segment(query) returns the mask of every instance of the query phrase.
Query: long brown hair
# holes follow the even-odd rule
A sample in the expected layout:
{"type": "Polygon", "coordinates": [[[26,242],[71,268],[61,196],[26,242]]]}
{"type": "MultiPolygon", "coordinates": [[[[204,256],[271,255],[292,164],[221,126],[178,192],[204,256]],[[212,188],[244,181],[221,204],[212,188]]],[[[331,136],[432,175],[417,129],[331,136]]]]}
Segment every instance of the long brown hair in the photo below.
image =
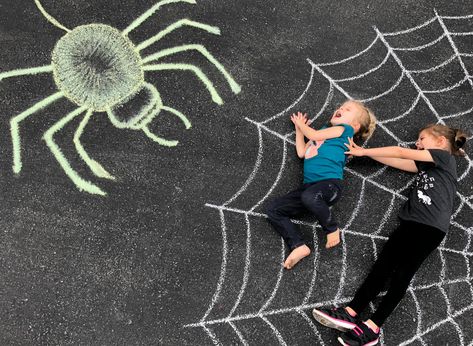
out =
{"type": "Polygon", "coordinates": [[[460,156],[464,156],[464,152],[462,148],[464,147],[467,139],[467,135],[461,130],[456,128],[451,128],[445,125],[437,124],[430,124],[422,128],[420,132],[426,130],[436,137],[443,136],[448,140],[450,152],[454,155],[460,156]]]}

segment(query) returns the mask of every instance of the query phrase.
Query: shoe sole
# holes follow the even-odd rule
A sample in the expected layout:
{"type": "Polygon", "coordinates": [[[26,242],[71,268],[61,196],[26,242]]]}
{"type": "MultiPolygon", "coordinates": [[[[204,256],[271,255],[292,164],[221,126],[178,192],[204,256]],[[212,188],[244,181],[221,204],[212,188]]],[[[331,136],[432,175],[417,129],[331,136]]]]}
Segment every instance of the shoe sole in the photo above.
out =
{"type": "MultiPolygon", "coordinates": [[[[373,341],[362,345],[360,346],[371,346],[376,345],[379,341],[379,339],[377,339],[373,341]]],[[[341,345],[347,346],[351,346],[349,344],[345,343],[341,337],[337,337],[339,338],[337,339],[341,345]]]]}
{"type": "Polygon", "coordinates": [[[357,325],[352,323],[337,319],[330,316],[318,310],[314,309],[313,308],[312,314],[315,320],[316,320],[323,325],[343,332],[353,329],[353,328],[357,325]]]}

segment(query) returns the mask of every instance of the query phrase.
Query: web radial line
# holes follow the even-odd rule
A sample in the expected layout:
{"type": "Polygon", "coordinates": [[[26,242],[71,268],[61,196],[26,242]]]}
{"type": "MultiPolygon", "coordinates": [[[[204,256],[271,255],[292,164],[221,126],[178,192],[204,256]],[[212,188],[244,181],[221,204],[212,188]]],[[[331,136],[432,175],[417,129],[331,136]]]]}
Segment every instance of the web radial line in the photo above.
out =
{"type": "Polygon", "coordinates": [[[206,326],[202,326],[202,327],[207,334],[211,339],[214,345],[218,345],[221,346],[221,344],[214,333],[207,327],[206,326]]]}
{"type": "Polygon", "coordinates": [[[384,227],[390,215],[391,215],[394,208],[394,204],[395,202],[396,196],[393,195],[391,199],[390,203],[385,213],[382,218],[378,228],[373,234],[374,234],[378,235],[384,227]]]}
{"type": "Polygon", "coordinates": [[[248,214],[245,214],[245,222],[247,227],[246,234],[246,252],[244,270],[243,279],[241,287],[236,301],[229,314],[227,315],[229,319],[233,314],[239,305],[244,294],[245,293],[248,282],[250,272],[251,262],[251,234],[250,223],[249,219],[248,214]]]}
{"type": "Polygon", "coordinates": [[[284,262],[285,256],[285,245],[284,240],[281,236],[281,246],[280,267],[277,278],[276,283],[271,294],[264,304],[263,305],[258,312],[258,314],[262,314],[271,303],[274,298],[275,297],[280,285],[282,277],[283,277],[284,268],[282,264],[284,262]]]}
{"type": "MultiPolygon", "coordinates": [[[[435,14],[443,30],[446,35],[449,42],[455,54],[458,58],[458,60],[466,76],[469,76],[469,73],[462,59],[459,54],[459,51],[451,36],[449,31],[441,17],[438,14],[436,9],[434,9],[435,14]]],[[[472,87],[473,87],[473,82],[471,79],[467,79],[472,87]]]]}
{"type": "Polygon", "coordinates": [[[245,346],[249,346],[249,345],[239,330],[233,322],[229,321],[229,324],[233,329],[237,335],[241,343],[245,346]]]}
{"type": "Polygon", "coordinates": [[[287,156],[287,144],[285,139],[283,142],[283,155],[279,171],[277,176],[273,184],[262,199],[253,206],[250,210],[250,211],[254,211],[262,202],[266,200],[266,199],[271,193],[274,189],[278,183],[282,176],[282,172],[283,172],[285,168],[285,164],[287,156]]]}
{"type": "Polygon", "coordinates": [[[414,286],[411,285],[410,288],[414,291],[420,291],[428,289],[435,287],[439,287],[441,285],[449,285],[461,283],[468,283],[470,282],[470,278],[462,278],[464,279],[460,279],[446,280],[442,282],[437,282],[429,284],[414,286]]]}
{"type": "MultiPolygon", "coordinates": [[[[318,71],[320,73],[338,90],[348,99],[353,99],[338,83],[334,80],[322,69],[319,66],[315,65],[315,67],[318,71]]],[[[387,94],[393,90],[398,86],[402,79],[404,74],[404,72],[403,72],[398,80],[393,87],[392,87],[387,91],[383,94],[377,95],[369,99],[361,100],[359,101],[363,102],[366,102],[385,95],[386,94],[387,94]]],[[[379,126],[399,143],[403,143],[405,142],[401,140],[382,124],[379,124],[379,126]]]]}
{"type": "MultiPolygon", "coordinates": [[[[342,294],[345,284],[346,273],[347,267],[347,250],[344,232],[341,232],[342,254],[342,266],[338,288],[335,296],[334,300],[339,300],[342,294]]],[[[344,228],[345,229],[349,229],[356,216],[357,216],[360,208],[363,201],[365,192],[366,181],[365,178],[362,183],[360,194],[359,201],[354,209],[350,218],[344,228]]]]}
{"type": "MultiPolygon", "coordinates": [[[[421,97],[426,103],[429,108],[433,113],[441,124],[444,124],[444,122],[441,118],[436,110],[433,106],[430,101],[425,95],[422,90],[412,76],[407,70],[404,66],[402,62],[385,38],[375,26],[374,29],[378,34],[380,38],[386,47],[391,53],[394,58],[401,69],[406,75],[414,87],[421,96],[421,97]]],[[[436,20],[436,17],[433,18],[436,20]]]]}
{"type": "MultiPolygon", "coordinates": [[[[422,330],[422,311],[420,307],[420,305],[416,296],[414,292],[411,287],[407,289],[411,295],[413,300],[414,300],[415,305],[418,318],[416,330],[417,335],[420,335],[422,330]]],[[[423,337],[419,337],[419,341],[421,342],[423,346],[427,346],[425,342],[422,338],[423,337]]]]}
{"type": "Polygon", "coordinates": [[[447,59],[441,63],[432,67],[427,69],[415,70],[408,70],[409,73],[414,74],[422,74],[431,72],[443,67],[447,65],[457,58],[460,55],[454,54],[447,59]]]}
{"type": "MultiPolygon", "coordinates": [[[[329,83],[329,90],[327,96],[323,105],[317,114],[309,120],[312,122],[319,118],[321,116],[328,106],[328,105],[333,98],[333,87],[332,83],[329,83]]],[[[295,132],[296,131],[292,131],[284,135],[286,138],[292,136],[295,132]]]]}
{"type": "Polygon", "coordinates": [[[301,310],[297,310],[297,312],[309,325],[313,332],[317,337],[319,342],[318,345],[323,346],[325,346],[325,344],[316,326],[311,319],[307,315],[304,311],[301,310]]]}
{"type": "Polygon", "coordinates": [[[390,32],[382,33],[382,35],[387,36],[394,36],[409,33],[415,31],[424,27],[428,25],[437,20],[436,16],[432,18],[419,25],[415,27],[410,28],[405,30],[393,32],[390,32]]]}
{"type": "Polygon", "coordinates": [[[354,55],[351,56],[337,61],[327,63],[323,63],[315,64],[310,60],[308,59],[310,63],[314,66],[319,66],[317,67],[324,66],[331,66],[343,63],[354,59],[360,56],[371,49],[377,41],[379,38],[377,35],[375,38],[368,47],[354,55]]]}
{"type": "Polygon", "coordinates": [[[318,238],[316,232],[316,227],[315,222],[312,228],[313,234],[313,246],[314,248],[313,252],[314,256],[313,261],[313,269],[312,276],[308,290],[302,302],[302,306],[303,305],[307,304],[312,294],[316,279],[317,273],[318,261],[319,253],[318,238]]]}
{"type": "Polygon", "coordinates": [[[231,203],[242,193],[247,189],[250,184],[254,179],[261,165],[263,152],[263,144],[261,126],[257,124],[258,134],[258,142],[259,144],[257,156],[254,167],[252,171],[248,177],[246,181],[240,188],[230,199],[223,203],[223,207],[231,203]]]}
{"type": "Polygon", "coordinates": [[[469,76],[465,76],[464,78],[455,84],[451,86],[440,89],[434,90],[426,90],[422,91],[426,94],[439,93],[440,93],[449,91],[459,87],[460,86],[468,80],[471,84],[471,77],[469,76]]]}
{"type": "Polygon", "coordinates": [[[287,344],[284,340],[282,336],[278,330],[266,317],[262,316],[261,317],[261,318],[271,329],[277,338],[280,345],[285,346],[287,346],[287,344]]]}
{"type": "Polygon", "coordinates": [[[220,274],[217,285],[216,291],[215,291],[210,304],[207,310],[204,315],[199,322],[204,322],[207,317],[210,313],[218,299],[225,279],[227,262],[227,254],[228,252],[227,237],[225,219],[224,213],[222,209],[219,209],[219,213],[221,222],[222,240],[223,245],[222,248],[222,261],[220,270],[220,274]]]}
{"type": "MultiPolygon", "coordinates": [[[[312,65],[310,77],[305,89],[302,93],[291,105],[281,112],[280,112],[272,117],[265,120],[260,123],[264,124],[273,120],[285,114],[289,110],[299,103],[302,98],[304,97],[311,86],[313,81],[314,73],[314,69],[313,65],[312,65]]],[[[309,62],[310,64],[310,59],[309,62]]]]}
{"type": "Polygon", "coordinates": [[[385,57],[382,61],[381,63],[376,66],[365,72],[354,76],[341,79],[335,79],[334,81],[338,82],[351,81],[353,80],[362,78],[374,72],[380,68],[386,63],[390,56],[390,54],[388,51],[385,57]]]}
{"type": "Polygon", "coordinates": [[[389,119],[378,122],[378,124],[381,123],[384,125],[384,124],[395,121],[401,119],[410,114],[417,105],[420,99],[420,94],[418,93],[416,98],[408,110],[399,116],[389,119]]]}
{"type": "Polygon", "coordinates": [[[446,34],[444,33],[434,40],[427,43],[423,45],[412,47],[403,48],[397,47],[393,47],[391,48],[395,51],[418,51],[434,45],[439,42],[444,38],[446,37],[446,34]]]}
{"type": "Polygon", "coordinates": [[[246,120],[258,126],[262,129],[271,134],[293,145],[295,145],[295,142],[290,140],[286,136],[282,135],[275,131],[269,128],[261,123],[255,121],[249,118],[245,117],[245,121],[246,120]]]}

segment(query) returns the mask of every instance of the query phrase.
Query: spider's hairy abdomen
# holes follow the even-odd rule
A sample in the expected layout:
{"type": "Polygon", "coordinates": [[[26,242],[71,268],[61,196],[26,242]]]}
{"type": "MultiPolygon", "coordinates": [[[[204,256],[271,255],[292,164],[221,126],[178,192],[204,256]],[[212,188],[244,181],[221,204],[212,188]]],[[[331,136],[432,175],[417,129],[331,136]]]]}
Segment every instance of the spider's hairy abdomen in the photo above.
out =
{"type": "Polygon", "coordinates": [[[141,57],[130,40],[113,27],[102,24],[90,24],[77,27],[62,37],[57,43],[53,51],[52,60],[54,79],[59,89],[64,92],[65,96],[80,106],[86,106],[96,111],[103,111],[127,99],[140,89],[144,81],[144,76],[141,64],[141,57]]]}

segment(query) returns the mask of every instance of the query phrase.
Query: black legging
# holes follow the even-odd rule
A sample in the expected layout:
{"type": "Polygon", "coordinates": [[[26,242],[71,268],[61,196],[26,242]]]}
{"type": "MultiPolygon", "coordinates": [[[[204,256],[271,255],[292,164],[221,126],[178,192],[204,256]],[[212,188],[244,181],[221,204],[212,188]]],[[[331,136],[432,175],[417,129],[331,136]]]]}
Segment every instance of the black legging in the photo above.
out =
{"type": "Polygon", "coordinates": [[[382,299],[374,314],[370,319],[380,327],[396,307],[404,296],[413,277],[423,262],[431,252],[439,246],[445,236],[444,232],[436,228],[422,224],[410,221],[401,221],[400,225],[390,236],[383,248],[367,277],[355,294],[354,298],[348,306],[358,313],[364,310],[368,305],[379,293],[384,287],[387,281],[391,279],[386,295],[382,299]]]}

